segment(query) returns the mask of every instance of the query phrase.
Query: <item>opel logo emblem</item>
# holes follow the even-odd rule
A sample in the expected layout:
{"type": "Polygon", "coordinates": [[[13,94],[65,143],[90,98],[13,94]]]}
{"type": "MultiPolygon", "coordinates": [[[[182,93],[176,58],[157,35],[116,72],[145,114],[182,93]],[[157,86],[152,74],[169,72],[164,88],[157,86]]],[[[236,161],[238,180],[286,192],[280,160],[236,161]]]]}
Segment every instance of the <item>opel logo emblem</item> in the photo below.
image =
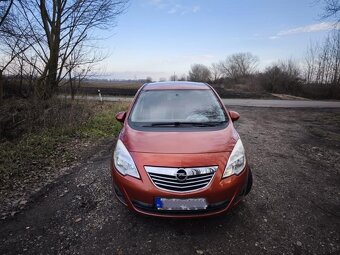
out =
{"type": "Polygon", "coordinates": [[[182,182],[186,181],[186,180],[188,176],[187,177],[187,172],[183,169],[179,169],[176,174],[176,177],[178,181],[182,182]]]}

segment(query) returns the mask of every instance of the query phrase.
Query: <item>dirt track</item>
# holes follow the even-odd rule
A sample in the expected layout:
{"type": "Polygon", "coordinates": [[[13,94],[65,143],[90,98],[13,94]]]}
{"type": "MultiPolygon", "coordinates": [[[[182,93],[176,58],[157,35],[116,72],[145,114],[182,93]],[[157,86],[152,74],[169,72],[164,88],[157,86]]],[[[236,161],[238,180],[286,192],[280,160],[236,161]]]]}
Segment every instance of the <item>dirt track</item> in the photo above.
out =
{"type": "Polygon", "coordinates": [[[236,125],[245,145],[254,176],[253,190],[241,205],[228,214],[213,218],[190,220],[168,220],[144,217],[130,212],[118,203],[112,196],[110,178],[108,169],[112,142],[108,141],[86,161],[68,175],[64,176],[29,203],[27,209],[11,218],[0,221],[0,254],[169,254],[340,254],[340,110],[275,109],[263,108],[234,107],[241,115],[241,120],[236,125]]]}

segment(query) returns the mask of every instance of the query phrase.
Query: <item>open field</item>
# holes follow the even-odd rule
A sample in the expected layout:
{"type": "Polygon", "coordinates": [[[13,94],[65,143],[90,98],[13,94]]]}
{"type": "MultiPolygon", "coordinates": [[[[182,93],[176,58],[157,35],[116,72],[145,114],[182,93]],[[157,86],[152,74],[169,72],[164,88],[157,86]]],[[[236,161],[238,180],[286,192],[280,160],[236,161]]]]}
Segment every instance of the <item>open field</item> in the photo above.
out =
{"type": "MultiPolygon", "coordinates": [[[[87,80],[83,81],[77,92],[77,96],[85,96],[98,95],[98,89],[103,96],[124,96],[133,97],[139,89],[144,83],[137,81],[122,81],[120,82],[87,80]]],[[[303,97],[286,94],[269,93],[263,90],[259,90],[252,86],[252,84],[248,84],[245,86],[239,86],[235,87],[230,85],[216,84],[212,84],[212,86],[222,98],[261,99],[295,100],[311,100],[303,97]]],[[[25,98],[33,94],[32,87],[28,86],[27,84],[19,85],[17,81],[12,81],[5,84],[5,97],[23,97],[25,98]]],[[[70,94],[71,91],[68,83],[58,87],[58,94],[70,94]]],[[[315,95],[310,99],[331,99],[332,97],[318,96],[316,95],[324,93],[315,92],[315,95]]],[[[335,93],[333,99],[337,98],[335,93]]]]}
{"type": "Polygon", "coordinates": [[[145,83],[141,82],[105,82],[97,81],[99,82],[89,81],[84,81],[81,86],[83,87],[92,88],[109,88],[128,89],[138,89],[145,83]]]}
{"type": "MultiPolygon", "coordinates": [[[[143,83],[131,82],[98,82],[88,81],[84,82],[79,90],[79,94],[84,95],[93,95],[98,94],[98,89],[100,90],[102,95],[111,96],[134,96],[139,88],[143,85],[143,83]]],[[[281,99],[281,96],[275,96],[269,93],[261,91],[253,91],[238,89],[233,89],[222,87],[219,85],[212,85],[217,92],[218,92],[221,97],[226,98],[250,98],[273,99],[281,99]]],[[[62,93],[68,91],[64,88],[59,89],[62,93]]]]}
{"type": "Polygon", "coordinates": [[[95,254],[260,254],[340,254],[340,214],[340,171],[340,109],[288,109],[241,107],[235,107],[231,109],[237,111],[242,115],[236,126],[243,140],[254,176],[253,190],[241,205],[226,215],[213,218],[190,220],[168,220],[144,217],[130,212],[115,200],[112,193],[109,168],[111,153],[115,140],[111,138],[106,139],[100,145],[87,151],[88,156],[79,160],[71,172],[58,178],[53,184],[37,195],[32,197],[23,209],[16,214],[1,221],[0,242],[0,254],[16,254],[20,253],[33,254],[95,254]]]}

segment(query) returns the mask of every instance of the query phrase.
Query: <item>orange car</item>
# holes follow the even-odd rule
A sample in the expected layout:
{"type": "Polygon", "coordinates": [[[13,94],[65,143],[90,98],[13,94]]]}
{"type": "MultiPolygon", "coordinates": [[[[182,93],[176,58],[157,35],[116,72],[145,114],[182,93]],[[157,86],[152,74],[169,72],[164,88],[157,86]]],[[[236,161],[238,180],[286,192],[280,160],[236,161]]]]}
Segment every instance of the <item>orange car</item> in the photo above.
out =
{"type": "Polygon", "coordinates": [[[227,110],[219,97],[212,87],[205,83],[183,82],[160,82],[144,84],[137,93],[133,102],[127,112],[119,112],[115,118],[123,124],[112,158],[111,168],[114,191],[119,201],[132,210],[147,215],[166,217],[198,217],[215,215],[225,212],[240,202],[243,197],[250,192],[252,184],[252,174],[247,162],[242,142],[232,123],[240,117],[238,113],[227,110]]]}

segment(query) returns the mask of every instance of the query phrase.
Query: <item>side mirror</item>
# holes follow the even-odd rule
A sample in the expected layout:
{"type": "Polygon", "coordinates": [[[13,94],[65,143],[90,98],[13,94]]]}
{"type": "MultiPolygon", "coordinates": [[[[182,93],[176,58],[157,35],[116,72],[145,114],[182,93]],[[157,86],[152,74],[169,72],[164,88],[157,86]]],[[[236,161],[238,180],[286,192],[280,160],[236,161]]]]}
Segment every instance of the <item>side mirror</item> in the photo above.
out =
{"type": "Polygon", "coordinates": [[[126,112],[118,112],[115,116],[116,120],[123,123],[125,120],[126,116],[126,112]]]}
{"type": "Polygon", "coordinates": [[[232,120],[233,121],[237,121],[240,117],[239,113],[238,113],[234,111],[229,111],[230,116],[232,120]]]}

